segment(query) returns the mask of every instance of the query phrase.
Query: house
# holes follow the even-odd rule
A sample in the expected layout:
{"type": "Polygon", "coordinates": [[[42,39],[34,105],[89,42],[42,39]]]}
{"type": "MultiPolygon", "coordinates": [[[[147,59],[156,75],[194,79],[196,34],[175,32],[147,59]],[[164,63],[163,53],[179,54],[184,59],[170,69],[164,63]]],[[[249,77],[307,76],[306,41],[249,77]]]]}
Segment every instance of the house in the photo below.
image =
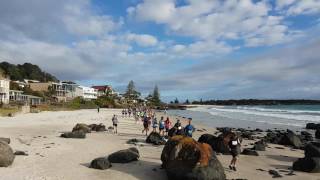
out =
{"type": "Polygon", "coordinates": [[[40,97],[29,95],[27,95],[23,94],[23,91],[14,90],[10,90],[9,92],[10,96],[9,95],[10,102],[14,102],[23,104],[32,105],[38,105],[42,103],[42,98],[40,97]]]}
{"type": "Polygon", "coordinates": [[[90,100],[97,99],[98,94],[98,90],[95,89],[90,87],[80,86],[78,86],[82,89],[83,95],[82,97],[86,100],[90,100]]]}
{"type": "Polygon", "coordinates": [[[2,78],[1,80],[0,78],[0,103],[3,104],[9,104],[9,96],[10,84],[10,80],[6,78],[2,78]]]}
{"type": "Polygon", "coordinates": [[[90,87],[96,89],[98,93],[98,97],[106,95],[112,95],[116,94],[112,87],[113,86],[107,85],[102,85],[100,86],[94,86],[90,87]]]}

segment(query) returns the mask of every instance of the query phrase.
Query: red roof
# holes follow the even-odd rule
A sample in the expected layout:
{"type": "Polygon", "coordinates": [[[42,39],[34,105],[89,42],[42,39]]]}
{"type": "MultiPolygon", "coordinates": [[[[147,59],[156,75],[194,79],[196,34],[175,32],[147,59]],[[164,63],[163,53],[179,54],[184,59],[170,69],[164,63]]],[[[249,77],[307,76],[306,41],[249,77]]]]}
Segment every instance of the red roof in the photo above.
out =
{"type": "Polygon", "coordinates": [[[99,91],[105,91],[111,87],[105,85],[103,86],[93,86],[91,87],[99,91]]]}

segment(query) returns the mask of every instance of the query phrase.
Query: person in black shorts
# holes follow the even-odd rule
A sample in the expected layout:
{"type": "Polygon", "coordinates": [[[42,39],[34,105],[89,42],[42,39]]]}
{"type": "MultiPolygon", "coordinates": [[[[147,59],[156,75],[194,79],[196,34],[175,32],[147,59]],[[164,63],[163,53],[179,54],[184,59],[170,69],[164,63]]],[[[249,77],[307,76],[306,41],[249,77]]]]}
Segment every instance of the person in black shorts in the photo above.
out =
{"type": "Polygon", "coordinates": [[[240,145],[241,147],[240,141],[236,134],[233,134],[231,137],[228,145],[229,145],[231,156],[232,154],[232,159],[229,166],[230,169],[235,171],[237,170],[236,168],[236,164],[238,157],[240,153],[240,145]]]}

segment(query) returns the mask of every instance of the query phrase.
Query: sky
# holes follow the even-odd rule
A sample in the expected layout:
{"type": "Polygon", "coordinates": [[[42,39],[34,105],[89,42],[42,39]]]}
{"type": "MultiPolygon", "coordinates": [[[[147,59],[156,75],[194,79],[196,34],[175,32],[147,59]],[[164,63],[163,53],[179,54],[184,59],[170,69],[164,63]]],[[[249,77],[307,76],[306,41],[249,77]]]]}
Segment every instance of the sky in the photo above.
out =
{"type": "Polygon", "coordinates": [[[16,64],[27,62],[33,63],[62,80],[71,80],[87,86],[109,84],[122,93],[130,80],[134,81],[137,89],[146,95],[152,91],[155,85],[159,86],[161,96],[164,101],[170,101],[176,97],[181,100],[216,99],[240,99],[244,98],[277,99],[320,99],[320,0],[181,0],[19,0],[0,0],[0,60],[16,64]]]}

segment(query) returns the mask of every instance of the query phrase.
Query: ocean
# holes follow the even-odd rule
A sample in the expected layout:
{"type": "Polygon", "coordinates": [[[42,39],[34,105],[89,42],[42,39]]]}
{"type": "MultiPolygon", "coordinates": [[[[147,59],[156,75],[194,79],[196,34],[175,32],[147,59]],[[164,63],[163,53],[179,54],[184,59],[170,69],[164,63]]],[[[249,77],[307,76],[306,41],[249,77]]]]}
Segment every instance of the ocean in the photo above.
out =
{"type": "Polygon", "coordinates": [[[175,115],[188,118],[191,117],[195,121],[200,123],[212,127],[222,127],[249,128],[271,129],[275,128],[280,129],[285,129],[300,130],[302,129],[307,125],[305,124],[311,122],[316,123],[320,123],[320,105],[287,105],[253,106],[214,106],[208,105],[206,106],[200,106],[193,108],[189,108],[186,110],[169,110],[168,113],[172,115],[175,115]]]}

